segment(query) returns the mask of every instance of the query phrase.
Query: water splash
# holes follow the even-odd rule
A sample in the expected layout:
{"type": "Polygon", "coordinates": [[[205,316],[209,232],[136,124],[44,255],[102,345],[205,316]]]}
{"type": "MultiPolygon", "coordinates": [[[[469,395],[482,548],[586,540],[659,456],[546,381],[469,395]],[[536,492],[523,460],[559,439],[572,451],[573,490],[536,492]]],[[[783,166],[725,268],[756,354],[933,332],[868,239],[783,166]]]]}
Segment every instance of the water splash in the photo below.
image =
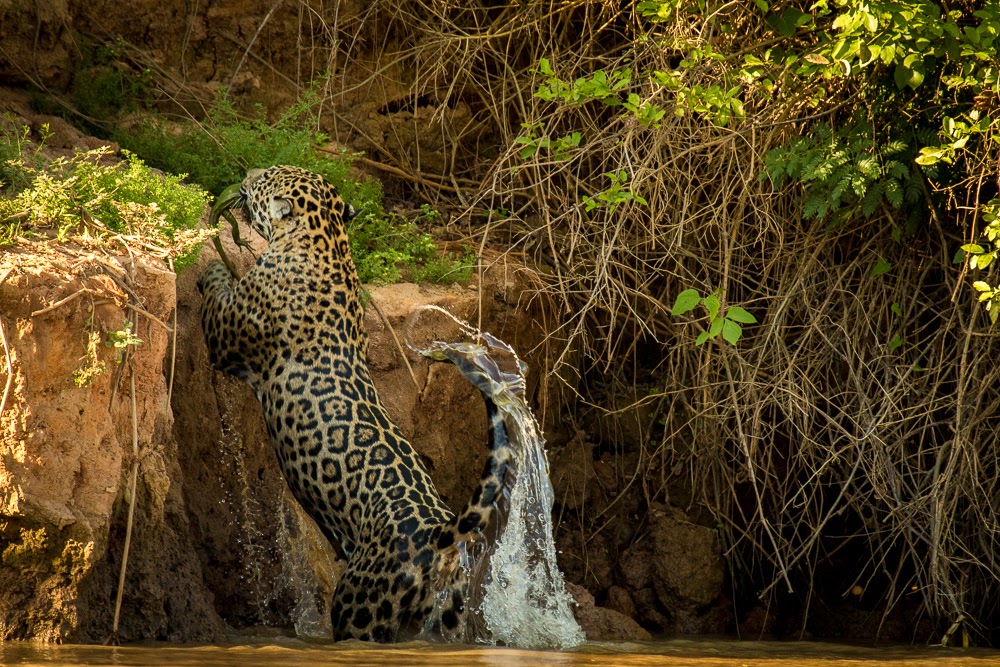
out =
{"type": "Polygon", "coordinates": [[[335,569],[325,550],[318,557],[326,562],[312,563],[310,549],[313,543],[326,543],[326,539],[297,509],[284,481],[270,498],[260,491],[257,474],[247,469],[246,438],[238,423],[234,392],[243,390],[233,381],[228,380],[215,390],[219,400],[221,437],[218,443],[219,463],[219,483],[223,491],[219,509],[229,514],[236,530],[235,543],[238,547],[241,566],[234,574],[239,577],[245,602],[255,616],[254,622],[265,626],[283,624],[283,614],[275,610],[275,602],[281,609],[287,601],[293,605],[286,611],[298,637],[316,638],[329,637],[332,633],[328,604],[324,604],[317,593],[321,588],[319,568],[331,573],[335,569]]]}
{"type": "MultiPolygon", "coordinates": [[[[585,638],[572,613],[573,598],[566,592],[562,574],[557,567],[551,517],[554,499],[544,445],[537,422],[525,401],[525,375],[528,369],[510,346],[488,333],[481,332],[438,306],[426,306],[419,310],[439,311],[458,323],[464,333],[478,343],[446,343],[437,341],[422,349],[408,343],[412,349],[429,358],[451,361],[467,379],[493,399],[503,417],[510,441],[515,448],[515,479],[507,500],[506,523],[495,540],[484,549],[473,549],[468,567],[472,581],[481,578],[483,583],[482,598],[478,608],[485,626],[486,634],[477,638],[523,648],[568,648],[582,643],[585,638]],[[516,371],[503,371],[491,355],[492,351],[508,355],[516,361],[516,371]]],[[[411,331],[416,315],[410,322],[411,331]]]]}

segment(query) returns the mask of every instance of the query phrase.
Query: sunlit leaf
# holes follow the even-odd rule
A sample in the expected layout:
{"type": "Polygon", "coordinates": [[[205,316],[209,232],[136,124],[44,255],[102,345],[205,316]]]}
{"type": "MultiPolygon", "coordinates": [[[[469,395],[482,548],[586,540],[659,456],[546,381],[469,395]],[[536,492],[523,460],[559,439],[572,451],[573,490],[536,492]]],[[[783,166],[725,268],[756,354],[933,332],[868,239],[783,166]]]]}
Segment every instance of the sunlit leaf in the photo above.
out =
{"type": "Polygon", "coordinates": [[[757,323],[756,317],[741,307],[737,306],[732,306],[727,311],[726,318],[740,323],[749,324],[753,324],[757,323]]]}
{"type": "Polygon", "coordinates": [[[702,299],[702,303],[708,311],[710,319],[715,320],[718,314],[720,307],[720,302],[718,297],[713,294],[702,299]]]}
{"type": "Polygon", "coordinates": [[[699,293],[693,289],[687,289],[678,294],[673,306],[670,311],[672,315],[680,315],[688,312],[695,308],[701,300],[699,293]]]}
{"type": "Polygon", "coordinates": [[[713,338],[719,334],[723,329],[724,325],[726,321],[724,318],[720,318],[712,321],[712,322],[708,331],[708,335],[713,338]]]}

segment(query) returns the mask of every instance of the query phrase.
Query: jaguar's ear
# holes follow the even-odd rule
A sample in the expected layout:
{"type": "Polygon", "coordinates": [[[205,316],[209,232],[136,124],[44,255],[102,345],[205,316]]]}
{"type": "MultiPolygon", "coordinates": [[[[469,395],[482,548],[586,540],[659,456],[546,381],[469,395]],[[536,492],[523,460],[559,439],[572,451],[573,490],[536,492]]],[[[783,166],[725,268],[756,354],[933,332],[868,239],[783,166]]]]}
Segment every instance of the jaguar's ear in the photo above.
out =
{"type": "Polygon", "coordinates": [[[344,223],[348,222],[357,216],[358,212],[351,204],[347,204],[344,209],[342,216],[344,223]]]}
{"type": "Polygon", "coordinates": [[[269,203],[269,212],[272,220],[282,219],[292,213],[292,205],[290,200],[277,197],[273,197],[269,203]]]}

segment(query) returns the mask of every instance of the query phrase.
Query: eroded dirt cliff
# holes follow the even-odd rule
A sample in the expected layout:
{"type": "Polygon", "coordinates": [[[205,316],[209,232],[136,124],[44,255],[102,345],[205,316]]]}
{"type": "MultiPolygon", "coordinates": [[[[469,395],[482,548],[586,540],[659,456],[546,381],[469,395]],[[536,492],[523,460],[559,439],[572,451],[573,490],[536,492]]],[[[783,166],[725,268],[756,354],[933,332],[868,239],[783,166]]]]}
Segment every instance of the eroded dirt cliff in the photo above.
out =
{"type": "Polygon", "coordinates": [[[211,594],[200,584],[201,566],[191,545],[177,445],[171,434],[173,418],[168,402],[164,363],[170,341],[166,325],[173,311],[175,283],[172,271],[141,259],[111,258],[102,253],[38,242],[5,251],[0,259],[0,310],[10,373],[3,376],[10,387],[0,420],[0,496],[2,500],[0,586],[0,637],[99,640],[108,635],[123,544],[132,464],[137,464],[136,514],[126,585],[133,612],[122,617],[123,636],[204,639],[220,638],[223,627],[211,604],[211,594]],[[110,332],[124,331],[132,321],[132,333],[143,341],[119,364],[117,349],[104,346],[110,332]]]}

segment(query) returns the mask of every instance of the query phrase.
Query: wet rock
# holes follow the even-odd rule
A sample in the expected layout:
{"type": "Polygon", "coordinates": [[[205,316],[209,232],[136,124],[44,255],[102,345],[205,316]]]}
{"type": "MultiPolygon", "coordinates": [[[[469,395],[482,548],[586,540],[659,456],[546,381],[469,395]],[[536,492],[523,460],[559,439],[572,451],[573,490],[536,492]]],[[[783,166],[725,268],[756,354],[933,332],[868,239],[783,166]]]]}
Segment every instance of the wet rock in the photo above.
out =
{"type": "Polygon", "coordinates": [[[631,618],[613,609],[596,606],[594,598],[585,588],[568,582],[565,587],[577,602],[573,613],[589,641],[642,641],[653,639],[648,631],[643,628],[631,618]]]}

